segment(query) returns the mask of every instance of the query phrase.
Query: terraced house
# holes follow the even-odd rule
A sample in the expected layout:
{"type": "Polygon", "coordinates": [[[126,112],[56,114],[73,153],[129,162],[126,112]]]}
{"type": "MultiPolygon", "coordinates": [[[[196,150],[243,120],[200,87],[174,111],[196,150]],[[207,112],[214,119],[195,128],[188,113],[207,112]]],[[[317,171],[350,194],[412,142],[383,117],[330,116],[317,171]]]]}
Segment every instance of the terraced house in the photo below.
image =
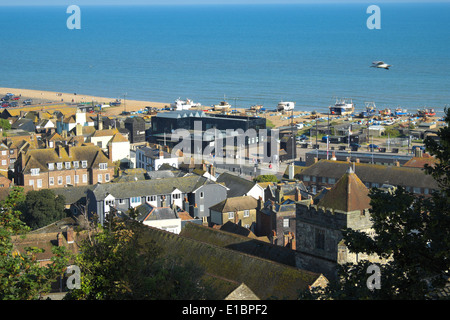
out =
{"type": "Polygon", "coordinates": [[[90,145],[74,146],[59,146],[55,148],[37,149],[31,149],[26,152],[22,152],[15,164],[16,185],[30,186],[34,189],[54,188],[58,188],[70,186],[82,186],[108,182],[113,179],[114,171],[113,164],[110,159],[99,147],[90,145]]]}
{"type": "Polygon", "coordinates": [[[125,213],[131,208],[136,208],[141,205],[146,203],[157,208],[171,207],[176,206],[187,212],[193,217],[201,219],[206,225],[209,215],[209,208],[227,198],[227,188],[221,184],[217,183],[199,175],[192,174],[187,176],[170,178],[145,180],[141,181],[121,182],[98,185],[87,192],[88,212],[97,214],[100,223],[103,223],[105,216],[110,213],[120,214],[125,213]]]}

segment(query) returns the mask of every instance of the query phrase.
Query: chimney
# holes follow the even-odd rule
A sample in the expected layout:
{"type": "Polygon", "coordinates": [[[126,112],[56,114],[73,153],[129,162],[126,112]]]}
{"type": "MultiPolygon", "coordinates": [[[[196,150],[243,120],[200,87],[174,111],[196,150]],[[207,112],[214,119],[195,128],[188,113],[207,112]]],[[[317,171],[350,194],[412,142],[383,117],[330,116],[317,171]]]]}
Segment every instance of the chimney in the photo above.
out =
{"type": "Polygon", "coordinates": [[[295,201],[300,201],[302,200],[301,195],[300,189],[297,187],[295,189],[295,201]]]}
{"type": "Polygon", "coordinates": [[[67,243],[74,243],[74,231],[72,227],[68,227],[67,230],[67,243]]]}
{"type": "Polygon", "coordinates": [[[77,123],[76,126],[75,131],[75,135],[77,136],[81,136],[83,133],[83,126],[81,124],[77,123]]]}
{"type": "Polygon", "coordinates": [[[335,151],[333,151],[332,154],[331,159],[332,161],[336,161],[337,159],[336,158],[335,151]]]}
{"type": "Polygon", "coordinates": [[[257,210],[260,211],[262,210],[263,206],[263,201],[261,197],[258,197],[257,202],[257,210]]]}
{"type": "Polygon", "coordinates": [[[62,148],[59,144],[56,148],[56,151],[59,158],[62,158],[62,148]]]}
{"type": "Polygon", "coordinates": [[[57,236],[58,247],[60,247],[64,245],[63,242],[63,237],[62,233],[58,233],[57,236]]]}
{"type": "Polygon", "coordinates": [[[100,115],[101,114],[97,114],[97,130],[103,130],[103,124],[102,119],[100,115]]]}
{"type": "Polygon", "coordinates": [[[294,163],[292,162],[289,166],[288,176],[289,180],[293,180],[294,178],[294,163]]]}
{"type": "Polygon", "coordinates": [[[72,152],[73,154],[71,145],[67,145],[67,149],[66,147],[68,155],[71,159],[72,156],[72,152]]]}
{"type": "Polygon", "coordinates": [[[210,168],[210,175],[213,177],[215,177],[215,169],[214,165],[211,164],[209,170],[210,168]]]}
{"type": "Polygon", "coordinates": [[[183,206],[184,211],[185,211],[189,213],[189,203],[187,197],[184,197],[183,206]]]}
{"type": "Polygon", "coordinates": [[[113,155],[112,149],[112,145],[110,142],[108,145],[108,159],[112,161],[113,155]]]}

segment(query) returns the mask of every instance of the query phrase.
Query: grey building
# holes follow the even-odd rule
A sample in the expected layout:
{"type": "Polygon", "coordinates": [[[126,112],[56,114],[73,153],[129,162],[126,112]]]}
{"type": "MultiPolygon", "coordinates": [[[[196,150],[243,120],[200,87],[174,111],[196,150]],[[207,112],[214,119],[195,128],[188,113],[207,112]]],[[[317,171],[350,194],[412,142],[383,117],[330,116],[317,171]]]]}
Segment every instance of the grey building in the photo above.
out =
{"type": "Polygon", "coordinates": [[[346,228],[363,231],[371,234],[372,228],[369,211],[370,205],[369,191],[350,168],[329,191],[314,205],[311,200],[304,200],[296,203],[296,234],[297,268],[323,273],[329,279],[336,279],[336,268],[338,264],[344,264],[348,262],[355,262],[352,256],[342,242],[343,237],[342,230],[346,228]]]}
{"type": "Polygon", "coordinates": [[[107,213],[125,213],[131,208],[136,208],[142,204],[147,203],[154,207],[166,207],[174,205],[186,211],[193,217],[200,218],[206,222],[209,215],[209,207],[225,199],[227,195],[227,187],[203,177],[196,175],[187,175],[189,176],[127,182],[103,184],[98,185],[87,193],[88,209],[90,213],[96,213],[102,224],[107,213]]]}

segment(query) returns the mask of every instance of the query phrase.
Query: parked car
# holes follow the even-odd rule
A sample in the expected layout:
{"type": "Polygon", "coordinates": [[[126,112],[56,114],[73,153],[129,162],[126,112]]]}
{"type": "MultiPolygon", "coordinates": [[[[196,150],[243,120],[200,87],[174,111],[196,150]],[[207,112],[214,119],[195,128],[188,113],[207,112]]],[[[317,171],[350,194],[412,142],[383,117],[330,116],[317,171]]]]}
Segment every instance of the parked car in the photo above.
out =
{"type": "Polygon", "coordinates": [[[350,142],[350,147],[355,147],[359,148],[362,146],[360,144],[353,142],[351,144],[350,142]]]}
{"type": "Polygon", "coordinates": [[[23,101],[24,106],[25,105],[29,105],[32,104],[32,99],[27,99],[23,101]]]}
{"type": "Polygon", "coordinates": [[[379,149],[379,146],[375,144],[370,144],[369,147],[369,149],[379,149]]]}
{"type": "Polygon", "coordinates": [[[20,96],[15,96],[11,99],[14,100],[19,100],[20,98],[20,96]]]}

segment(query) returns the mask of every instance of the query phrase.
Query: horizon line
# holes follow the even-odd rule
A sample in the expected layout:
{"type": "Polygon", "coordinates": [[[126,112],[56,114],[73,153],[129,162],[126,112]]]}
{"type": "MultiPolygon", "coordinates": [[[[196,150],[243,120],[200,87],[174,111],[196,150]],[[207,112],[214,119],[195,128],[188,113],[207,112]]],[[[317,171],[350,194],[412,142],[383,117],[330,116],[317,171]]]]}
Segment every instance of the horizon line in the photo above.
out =
{"type": "MultiPolygon", "coordinates": [[[[221,6],[244,5],[252,5],[256,6],[261,5],[325,5],[323,4],[334,5],[347,4],[362,5],[373,4],[374,1],[367,0],[367,1],[358,2],[349,0],[345,1],[345,0],[337,2],[332,0],[318,0],[320,1],[306,0],[308,1],[295,3],[291,2],[240,2],[229,2],[207,3],[203,2],[191,3],[169,3],[165,2],[155,3],[102,3],[98,4],[94,3],[81,3],[75,5],[82,6],[91,6],[89,7],[98,6],[221,6]]],[[[376,2],[379,4],[387,5],[392,4],[450,4],[450,0],[395,0],[393,1],[385,0],[376,2]]],[[[66,7],[72,4],[60,4],[46,3],[42,4],[30,3],[0,3],[0,7],[66,7]]]]}

